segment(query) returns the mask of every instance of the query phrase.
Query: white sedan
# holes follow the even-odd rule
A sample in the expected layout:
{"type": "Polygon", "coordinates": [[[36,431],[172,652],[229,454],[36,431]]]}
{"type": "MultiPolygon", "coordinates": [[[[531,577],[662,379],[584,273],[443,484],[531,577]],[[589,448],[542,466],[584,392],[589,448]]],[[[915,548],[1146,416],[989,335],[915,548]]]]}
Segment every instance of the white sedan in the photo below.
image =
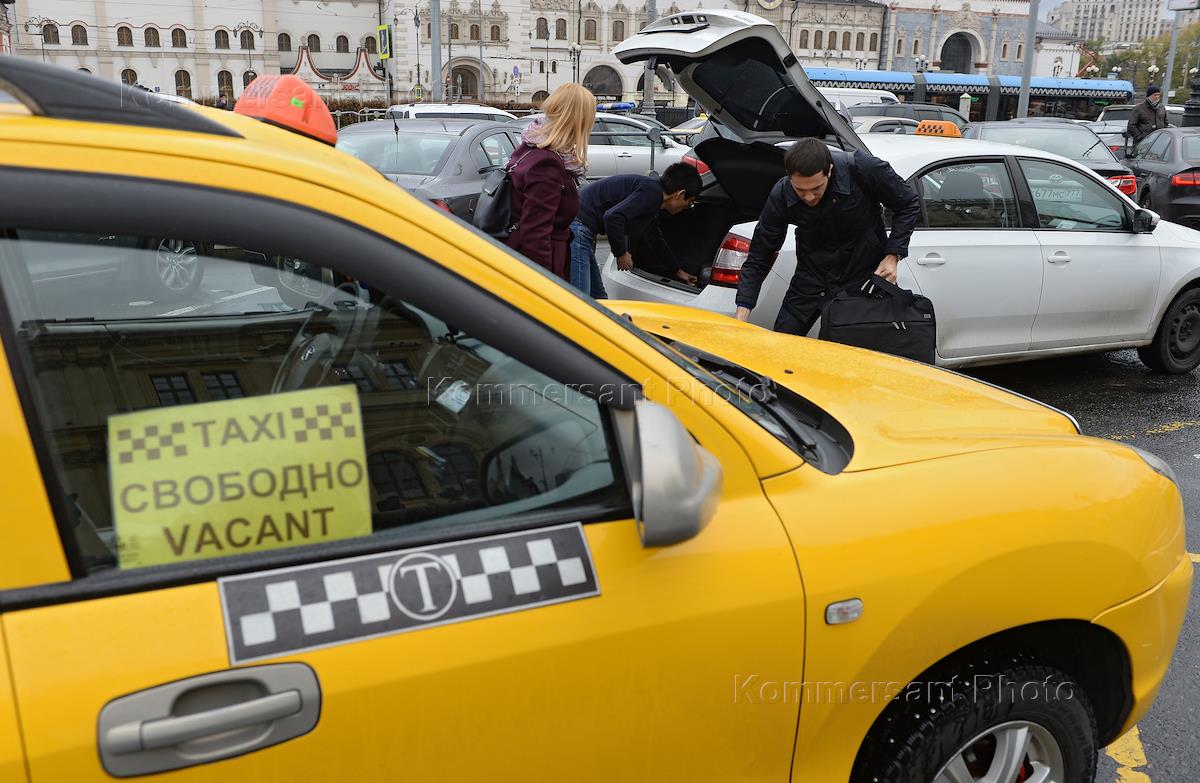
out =
{"type": "MultiPolygon", "coordinates": [[[[703,28],[651,37],[638,33],[614,51],[626,63],[649,57],[679,64],[678,82],[742,141],[714,137],[700,142],[693,153],[712,170],[699,204],[675,220],[663,219],[663,231],[681,263],[701,278],[697,287],[638,271],[620,272],[611,256],[603,266],[604,284],[610,298],[678,303],[733,315],[736,290],[757,217],[772,185],[783,175],[781,143],[800,136],[821,135],[846,149],[867,148],[915,186],[923,202],[922,216],[899,269],[899,285],[926,295],[934,304],[938,323],[937,363],[957,367],[1137,347],[1142,360],[1154,370],[1182,374],[1200,365],[1200,232],[1164,221],[1129,200],[1096,175],[1066,159],[1036,150],[978,141],[881,134],[859,136],[822,102],[774,27],[746,14],[711,12],[703,28]],[[769,98],[738,89],[738,74],[728,71],[750,60],[754,84],[775,79],[769,98]]],[[[750,320],[770,329],[796,266],[791,231],[762,289],[750,320]]]]}

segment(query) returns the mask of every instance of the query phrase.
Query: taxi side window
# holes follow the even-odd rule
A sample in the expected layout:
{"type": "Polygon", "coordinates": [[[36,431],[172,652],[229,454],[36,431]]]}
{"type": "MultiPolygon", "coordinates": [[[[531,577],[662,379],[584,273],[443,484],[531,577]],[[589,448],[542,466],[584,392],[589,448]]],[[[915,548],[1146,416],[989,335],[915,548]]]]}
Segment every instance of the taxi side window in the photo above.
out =
{"type": "Polygon", "coordinates": [[[930,171],[920,177],[920,191],[928,228],[949,229],[982,229],[1011,228],[1017,225],[1016,201],[1008,172],[1002,161],[981,161],[948,165],[930,171]]]}
{"type": "Polygon", "coordinates": [[[1125,226],[1125,215],[1121,200],[1109,186],[1098,183],[1082,173],[1061,164],[1040,160],[1020,159],[1020,165],[1029,186],[1038,213],[1041,230],[1080,231],[1123,230],[1125,226]]]}
{"type": "Polygon", "coordinates": [[[12,230],[0,235],[0,279],[9,322],[4,326],[10,355],[21,369],[33,408],[26,416],[40,441],[46,480],[87,572],[170,564],[366,537],[461,527],[538,514],[586,520],[581,509],[625,503],[625,489],[611,455],[607,422],[597,401],[525,365],[445,319],[313,259],[272,256],[269,251],[156,237],[110,236],[12,230]]]}

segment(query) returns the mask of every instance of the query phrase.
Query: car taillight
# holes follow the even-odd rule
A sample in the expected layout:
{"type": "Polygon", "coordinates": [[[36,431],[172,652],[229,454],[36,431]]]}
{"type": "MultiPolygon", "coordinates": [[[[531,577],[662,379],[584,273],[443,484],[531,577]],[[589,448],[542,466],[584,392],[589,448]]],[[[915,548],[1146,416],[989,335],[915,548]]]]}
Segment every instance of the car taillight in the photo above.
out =
{"type": "Polygon", "coordinates": [[[448,203],[441,199],[435,199],[430,200],[434,206],[447,212],[452,214],[452,210],[448,203]]]}
{"type": "Polygon", "coordinates": [[[1124,194],[1131,196],[1136,195],[1137,185],[1135,177],[1131,175],[1120,175],[1108,177],[1109,182],[1118,190],[1124,194]]]}
{"type": "Polygon", "coordinates": [[[716,256],[712,267],[710,280],[712,284],[729,287],[737,287],[740,282],[741,269],[748,257],[750,246],[750,240],[730,232],[725,238],[716,256]]]}
{"type": "Polygon", "coordinates": [[[681,161],[696,168],[699,174],[703,175],[708,173],[712,170],[705,163],[689,152],[688,154],[684,155],[681,161]]]}
{"type": "Polygon", "coordinates": [[[1200,186],[1200,172],[1187,172],[1178,174],[1172,176],[1170,182],[1171,186],[1200,186]]]}
{"type": "Polygon", "coordinates": [[[1109,145],[1110,151],[1115,152],[1123,152],[1125,148],[1123,145],[1109,145]]]}

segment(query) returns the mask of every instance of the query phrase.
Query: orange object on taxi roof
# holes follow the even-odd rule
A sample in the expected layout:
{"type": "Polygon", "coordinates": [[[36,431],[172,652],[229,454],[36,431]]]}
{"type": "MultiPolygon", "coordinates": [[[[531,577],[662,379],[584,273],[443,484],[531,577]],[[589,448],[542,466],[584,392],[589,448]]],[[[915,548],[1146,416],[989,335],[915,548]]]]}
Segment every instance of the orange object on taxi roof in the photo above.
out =
{"type": "Polygon", "coordinates": [[[957,125],[949,121],[923,120],[918,125],[914,135],[926,135],[959,138],[961,138],[961,133],[957,125]]]}
{"type": "Polygon", "coordinates": [[[323,100],[309,85],[294,75],[266,75],[255,78],[246,88],[236,104],[234,112],[290,130],[334,146],[337,140],[337,133],[333,118],[323,100]]]}

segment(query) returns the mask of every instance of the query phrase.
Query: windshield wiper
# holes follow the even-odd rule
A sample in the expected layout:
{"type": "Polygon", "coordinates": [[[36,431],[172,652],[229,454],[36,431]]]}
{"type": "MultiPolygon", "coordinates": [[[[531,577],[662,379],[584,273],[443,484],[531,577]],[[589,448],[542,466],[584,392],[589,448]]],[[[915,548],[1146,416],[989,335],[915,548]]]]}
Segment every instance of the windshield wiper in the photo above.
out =
{"type": "Polygon", "coordinates": [[[1082,153],[1081,158],[1086,158],[1089,153],[1098,146],[1104,143],[1102,139],[1097,139],[1097,141],[1086,150],[1082,153]]]}

